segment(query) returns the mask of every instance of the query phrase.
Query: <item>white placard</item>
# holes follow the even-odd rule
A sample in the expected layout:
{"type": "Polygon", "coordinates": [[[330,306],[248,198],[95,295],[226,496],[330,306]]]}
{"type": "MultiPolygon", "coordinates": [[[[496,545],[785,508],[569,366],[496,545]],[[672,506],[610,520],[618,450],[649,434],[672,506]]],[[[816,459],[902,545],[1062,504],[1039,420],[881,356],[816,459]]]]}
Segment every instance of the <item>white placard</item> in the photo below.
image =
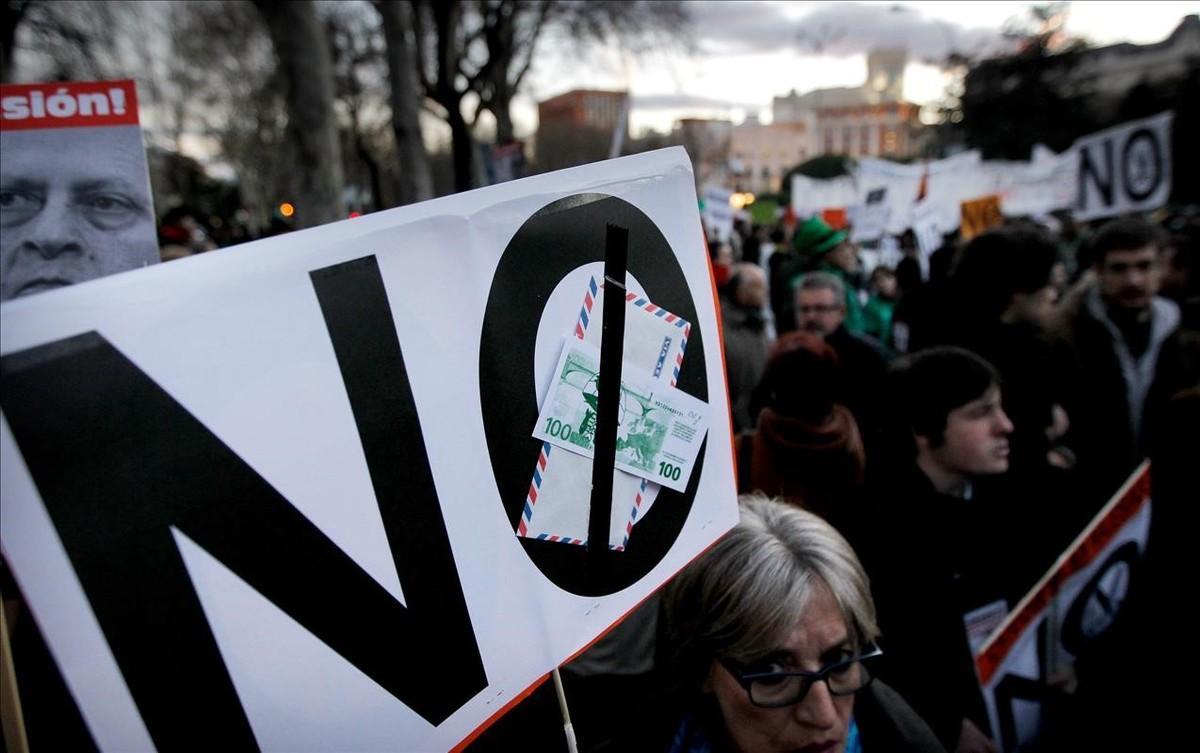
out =
{"type": "Polygon", "coordinates": [[[704,211],[704,222],[710,236],[720,241],[729,241],[732,236],[734,221],[734,211],[731,203],[732,191],[722,187],[709,185],[704,187],[703,191],[704,211]]]}
{"type": "Polygon", "coordinates": [[[1121,215],[1125,213],[1157,209],[1166,203],[1171,191],[1172,160],[1170,136],[1173,113],[1168,112],[1102,131],[1077,140],[1070,149],[1078,153],[1079,188],[1075,209],[1075,219],[1084,220],[1121,215]]]}
{"type": "Polygon", "coordinates": [[[555,357],[565,321],[578,313],[578,291],[604,257],[607,223],[629,229],[629,272],[652,298],[692,323],[679,386],[723,416],[729,409],[707,258],[701,241],[693,175],[685,151],[674,148],[529,178],[122,274],[3,304],[0,544],[97,743],[105,751],[190,747],[280,750],[448,750],[623,616],[737,521],[731,438],[726,430],[710,432],[688,493],[663,491],[622,552],[596,552],[519,538],[515,531],[539,443],[529,437],[537,411],[536,365],[555,357]],[[584,567],[592,554],[608,557],[603,578],[584,567]]]}
{"type": "Polygon", "coordinates": [[[878,187],[868,192],[863,203],[855,208],[851,238],[853,242],[858,243],[864,241],[877,241],[884,233],[892,207],[887,200],[887,187],[878,187]]]}
{"type": "Polygon", "coordinates": [[[1022,600],[978,651],[975,660],[993,732],[1003,752],[1017,751],[1034,741],[1043,726],[1046,704],[1057,694],[1049,686],[1049,680],[1070,665],[1083,648],[1111,628],[1129,592],[1131,577],[1146,549],[1151,513],[1149,462],[1142,464],[1032,590],[1022,600]]]}

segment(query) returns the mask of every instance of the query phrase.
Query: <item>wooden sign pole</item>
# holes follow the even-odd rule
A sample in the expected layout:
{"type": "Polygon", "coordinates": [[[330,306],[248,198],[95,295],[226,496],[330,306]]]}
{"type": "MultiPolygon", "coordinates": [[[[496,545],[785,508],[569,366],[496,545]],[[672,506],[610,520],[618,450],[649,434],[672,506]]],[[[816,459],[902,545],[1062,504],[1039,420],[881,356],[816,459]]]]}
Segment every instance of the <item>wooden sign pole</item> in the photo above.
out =
{"type": "Polygon", "coordinates": [[[564,733],[566,737],[569,753],[578,753],[577,743],[572,725],[559,669],[557,667],[552,671],[553,680],[563,722],[564,733]]]}
{"type": "Polygon", "coordinates": [[[6,750],[15,753],[28,753],[28,746],[20,700],[18,692],[7,621],[6,601],[0,598],[0,725],[3,729],[3,734],[6,750]]]}

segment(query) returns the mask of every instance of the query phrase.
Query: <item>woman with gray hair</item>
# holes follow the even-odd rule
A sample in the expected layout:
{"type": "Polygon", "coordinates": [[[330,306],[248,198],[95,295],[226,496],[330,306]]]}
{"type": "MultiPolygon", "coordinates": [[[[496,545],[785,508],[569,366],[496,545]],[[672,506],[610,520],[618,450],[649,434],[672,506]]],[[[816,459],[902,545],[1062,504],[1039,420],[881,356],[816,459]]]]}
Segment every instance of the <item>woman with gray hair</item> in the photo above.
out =
{"type": "Polygon", "coordinates": [[[664,598],[665,650],[674,679],[681,712],[672,720],[671,737],[651,747],[676,753],[735,751],[800,751],[807,753],[865,753],[944,750],[928,727],[895,692],[872,679],[871,664],[882,652],[874,645],[878,634],[868,580],[854,552],[840,534],[819,517],[785,503],[760,496],[742,496],[740,524],[671,581],[664,598]]]}

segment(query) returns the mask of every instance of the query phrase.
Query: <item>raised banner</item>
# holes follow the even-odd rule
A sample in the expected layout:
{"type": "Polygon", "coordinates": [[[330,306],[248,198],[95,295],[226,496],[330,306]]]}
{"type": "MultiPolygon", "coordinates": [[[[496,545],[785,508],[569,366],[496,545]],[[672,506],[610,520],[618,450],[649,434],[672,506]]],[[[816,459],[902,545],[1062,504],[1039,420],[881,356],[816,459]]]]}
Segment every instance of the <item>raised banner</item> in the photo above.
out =
{"type": "Polygon", "coordinates": [[[1044,704],[1055,696],[1048,682],[1057,672],[1072,663],[1086,645],[1109,628],[1127,595],[1131,577],[1143,555],[1147,541],[1151,513],[1149,463],[1144,463],[1132,476],[986,642],[976,656],[976,668],[988,707],[992,729],[1003,751],[1015,751],[1036,738],[1045,712],[1044,704]]]}
{"type": "Polygon", "coordinates": [[[725,188],[711,185],[703,189],[702,197],[704,204],[704,222],[709,236],[721,241],[729,241],[733,233],[734,217],[734,211],[730,202],[733,192],[725,188]]]}
{"type": "Polygon", "coordinates": [[[887,223],[891,208],[887,200],[887,187],[880,187],[868,192],[862,204],[856,205],[851,235],[851,240],[856,243],[864,241],[878,241],[883,234],[887,223]]]}
{"type": "MultiPolygon", "coordinates": [[[[461,744],[648,596],[737,521],[731,438],[724,423],[715,420],[700,445],[685,489],[659,488],[652,509],[645,506],[621,547],[573,546],[518,534],[544,443],[532,435],[566,335],[580,314],[580,295],[603,276],[610,226],[629,232],[626,286],[685,323],[663,325],[688,340],[666,344],[663,370],[677,389],[718,417],[728,412],[713,287],[699,226],[693,175],[685,151],[674,148],[515,181],[6,302],[0,309],[0,545],[99,750],[449,750],[461,744]]],[[[586,511],[592,500],[590,479],[555,490],[563,504],[586,511]]],[[[630,494],[613,500],[629,516],[630,494]]]]}
{"type": "Polygon", "coordinates": [[[1078,154],[1078,188],[1074,212],[1075,219],[1084,220],[1115,216],[1131,212],[1154,210],[1164,205],[1170,196],[1172,177],[1172,161],[1170,136],[1173,113],[1168,112],[1105,130],[1077,140],[1070,149],[1078,154]]]}
{"type": "Polygon", "coordinates": [[[859,159],[855,174],[858,191],[856,205],[866,205],[873,191],[885,188],[886,221],[884,230],[891,234],[899,234],[911,226],[911,211],[914,203],[918,200],[927,166],[920,164],[902,164],[874,157],[864,157],[859,159]]]}
{"type": "Polygon", "coordinates": [[[794,173],[791,184],[792,208],[798,218],[804,219],[819,214],[824,210],[852,206],[858,203],[860,199],[855,179],[849,175],[826,179],[817,179],[794,173]]]}

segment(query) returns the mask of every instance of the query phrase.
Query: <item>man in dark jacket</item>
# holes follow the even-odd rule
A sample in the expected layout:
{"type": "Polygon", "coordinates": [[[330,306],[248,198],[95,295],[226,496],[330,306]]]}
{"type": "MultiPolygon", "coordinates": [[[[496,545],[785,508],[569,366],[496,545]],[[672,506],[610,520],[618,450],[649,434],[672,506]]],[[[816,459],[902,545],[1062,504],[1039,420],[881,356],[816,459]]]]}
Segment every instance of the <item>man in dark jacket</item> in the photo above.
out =
{"type": "Polygon", "coordinates": [[[1163,278],[1165,238],[1158,228],[1140,220],[1124,219],[1109,223],[1097,234],[1092,247],[1096,285],[1062,311],[1056,331],[1072,358],[1067,409],[1073,423],[1066,440],[1078,457],[1079,478],[1088,486],[1089,502],[1098,507],[1116,490],[1142,458],[1163,404],[1175,393],[1196,383],[1198,353],[1195,340],[1179,330],[1180,314],[1176,304],[1157,295],[1163,278]]]}
{"type": "Polygon", "coordinates": [[[795,288],[795,310],[798,329],[820,335],[837,353],[842,375],[840,394],[836,396],[837,401],[847,406],[854,415],[864,436],[873,430],[878,412],[878,391],[886,368],[887,356],[882,347],[867,337],[854,334],[846,329],[846,296],[845,287],[840,278],[825,272],[811,272],[798,279],[795,288]]]}
{"type": "Polygon", "coordinates": [[[885,423],[890,435],[886,466],[872,466],[870,502],[863,516],[870,524],[849,533],[868,571],[878,610],[884,660],[879,675],[900,692],[929,724],[947,749],[966,753],[987,753],[997,750],[985,732],[990,728],[963,616],[994,601],[999,594],[996,560],[991,555],[993,542],[973,487],[978,479],[1007,471],[1011,425],[1002,408],[998,377],[992,366],[967,350],[946,347],[930,349],[898,360],[889,371],[885,392],[889,414],[885,423]]]}

